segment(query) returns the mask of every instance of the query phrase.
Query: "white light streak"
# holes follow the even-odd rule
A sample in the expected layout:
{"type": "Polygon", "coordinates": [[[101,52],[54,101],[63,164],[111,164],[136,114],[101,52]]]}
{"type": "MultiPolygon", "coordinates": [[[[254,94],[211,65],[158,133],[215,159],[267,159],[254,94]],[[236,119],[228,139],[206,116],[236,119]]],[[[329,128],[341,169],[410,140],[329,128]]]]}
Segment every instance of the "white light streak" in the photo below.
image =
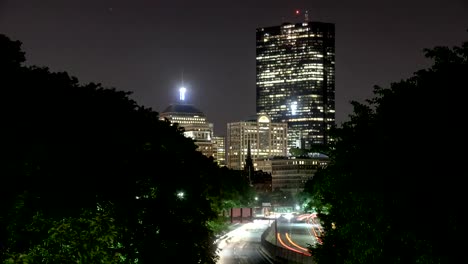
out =
{"type": "Polygon", "coordinates": [[[184,101],[185,99],[186,88],[184,87],[182,87],[179,89],[180,101],[184,101]]]}

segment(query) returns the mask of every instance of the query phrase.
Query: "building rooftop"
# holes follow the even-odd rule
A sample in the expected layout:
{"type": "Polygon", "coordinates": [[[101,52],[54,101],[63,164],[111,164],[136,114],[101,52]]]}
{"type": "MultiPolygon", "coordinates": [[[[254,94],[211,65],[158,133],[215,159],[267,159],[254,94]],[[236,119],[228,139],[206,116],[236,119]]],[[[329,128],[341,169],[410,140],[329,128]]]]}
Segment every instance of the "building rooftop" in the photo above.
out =
{"type": "Polygon", "coordinates": [[[205,116],[205,114],[200,110],[193,105],[189,104],[171,104],[163,111],[160,113],[181,113],[192,114],[196,114],[200,116],[205,116]]]}

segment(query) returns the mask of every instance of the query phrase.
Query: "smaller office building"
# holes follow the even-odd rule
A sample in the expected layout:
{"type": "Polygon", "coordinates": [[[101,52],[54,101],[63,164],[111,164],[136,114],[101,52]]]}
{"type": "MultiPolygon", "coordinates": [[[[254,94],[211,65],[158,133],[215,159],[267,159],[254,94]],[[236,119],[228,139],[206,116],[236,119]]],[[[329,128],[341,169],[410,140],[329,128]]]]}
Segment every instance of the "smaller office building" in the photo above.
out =
{"type": "Polygon", "coordinates": [[[251,157],[254,163],[259,159],[266,159],[281,156],[287,156],[288,145],[287,138],[287,123],[273,123],[267,115],[259,115],[254,118],[240,122],[228,123],[227,126],[227,166],[232,169],[241,170],[244,168],[248,152],[248,148],[250,145],[251,157]]]}
{"type": "Polygon", "coordinates": [[[300,158],[288,157],[278,157],[270,159],[257,160],[255,165],[259,169],[272,174],[272,190],[279,190],[290,193],[294,195],[302,191],[306,182],[313,177],[317,170],[324,167],[328,164],[328,157],[322,154],[315,153],[307,157],[300,158]]]}

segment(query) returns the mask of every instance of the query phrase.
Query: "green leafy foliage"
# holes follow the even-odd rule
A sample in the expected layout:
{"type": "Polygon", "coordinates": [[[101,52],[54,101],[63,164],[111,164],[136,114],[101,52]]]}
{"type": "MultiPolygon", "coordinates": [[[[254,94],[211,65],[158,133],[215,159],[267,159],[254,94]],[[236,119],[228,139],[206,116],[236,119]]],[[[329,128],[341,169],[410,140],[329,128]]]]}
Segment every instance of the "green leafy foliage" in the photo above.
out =
{"type": "Polygon", "coordinates": [[[468,259],[463,252],[467,233],[466,220],[462,160],[457,150],[463,151],[466,132],[463,123],[466,104],[461,93],[468,87],[468,42],[459,47],[438,47],[425,51],[426,57],[434,61],[432,67],[416,72],[412,78],[393,83],[388,88],[374,87],[375,97],[363,103],[353,102],[354,111],[349,120],[333,131],[334,143],[330,148],[330,162],[326,169],[320,170],[305,188],[313,197],[311,206],[318,208],[325,231],[322,245],[311,249],[318,263],[467,263],[468,259]]]}
{"type": "Polygon", "coordinates": [[[14,253],[7,257],[6,263],[113,263],[123,263],[125,259],[119,251],[120,246],[117,241],[120,232],[114,224],[114,220],[106,213],[101,211],[94,213],[85,213],[78,217],[71,217],[56,221],[51,221],[46,219],[39,213],[35,215],[30,223],[26,226],[26,230],[32,234],[40,233],[48,229],[46,238],[40,243],[34,244],[27,254],[20,254],[19,256],[14,253]]]}

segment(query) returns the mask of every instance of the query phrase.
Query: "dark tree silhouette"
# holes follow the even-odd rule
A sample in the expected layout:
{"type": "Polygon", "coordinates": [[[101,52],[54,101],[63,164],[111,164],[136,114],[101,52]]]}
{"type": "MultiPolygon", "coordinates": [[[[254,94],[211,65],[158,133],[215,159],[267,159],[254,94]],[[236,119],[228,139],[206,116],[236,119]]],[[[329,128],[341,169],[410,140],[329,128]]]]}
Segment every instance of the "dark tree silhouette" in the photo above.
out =
{"type": "Polygon", "coordinates": [[[237,185],[228,186],[224,181],[232,183],[237,181],[230,170],[219,168],[214,162],[197,151],[193,141],[183,136],[182,129],[165,121],[160,121],[156,112],[138,105],[129,98],[130,93],[104,87],[97,83],[80,84],[78,80],[64,72],[54,73],[43,67],[27,67],[23,65],[25,58],[19,42],[0,34],[0,86],[1,90],[0,117],[2,132],[0,139],[0,261],[60,263],[136,263],[201,263],[215,263],[216,258],[214,240],[215,234],[209,223],[217,221],[223,199],[241,200],[242,192],[247,187],[238,176],[237,185]]]}
{"type": "Polygon", "coordinates": [[[325,230],[323,245],[311,249],[318,263],[468,263],[464,249],[466,245],[466,204],[463,161],[467,130],[463,124],[466,111],[464,92],[468,87],[468,42],[458,47],[439,47],[425,50],[426,57],[434,61],[432,67],[416,72],[413,77],[391,84],[389,88],[374,87],[375,97],[365,103],[352,102],[355,111],[342,126],[334,131],[335,142],[329,153],[331,161],[327,168],[318,172],[305,189],[313,195],[315,206],[329,212],[320,214],[325,230]]]}

